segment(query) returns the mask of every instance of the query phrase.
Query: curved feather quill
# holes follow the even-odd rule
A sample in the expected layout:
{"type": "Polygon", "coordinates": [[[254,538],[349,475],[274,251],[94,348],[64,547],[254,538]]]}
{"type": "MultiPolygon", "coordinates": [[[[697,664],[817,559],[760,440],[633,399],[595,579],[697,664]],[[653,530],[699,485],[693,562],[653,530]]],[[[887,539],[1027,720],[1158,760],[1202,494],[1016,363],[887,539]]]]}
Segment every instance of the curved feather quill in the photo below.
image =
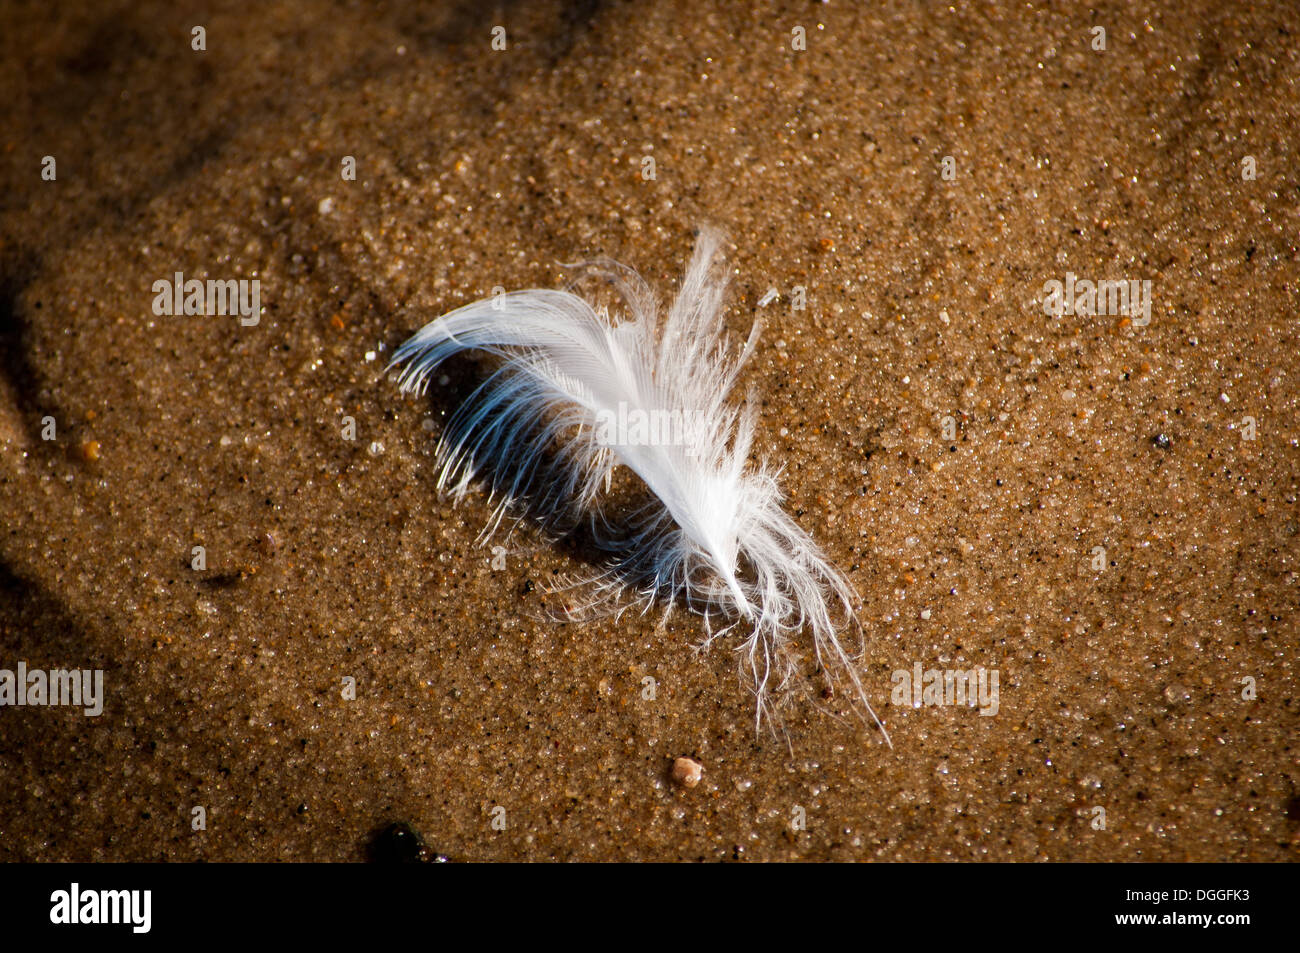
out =
{"type": "Polygon", "coordinates": [[[512,504],[522,501],[544,523],[570,526],[575,519],[590,517],[596,539],[619,556],[596,581],[608,593],[636,589],[648,604],[662,597],[728,623],[705,643],[743,623],[752,630],[740,653],[754,680],[758,722],[771,713],[772,690],[785,686],[795,671],[798,637],[808,630],[818,663],[827,673],[846,676],[861,707],[889,737],[871,709],[855,666],[836,634],[838,619],[853,620],[851,585],[784,510],[774,471],[748,462],[756,422],[751,404],[732,405],[729,395],[759,336],[758,321],[738,354],[727,342],[722,316],[725,276],[712,265],[722,243],[719,233],[705,228],[700,235],[681,288],[661,323],[657,299],[635,270],[603,258],[584,266],[611,281],[629,313],[620,323],[570,291],[535,289],[508,293],[466,305],[427,324],[396,351],[391,367],[401,365],[400,390],[424,393],[431,372],[453,354],[471,349],[498,356],[502,364],[455,413],[437,445],[438,488],[460,498],[477,475],[490,468],[492,489],[502,497],[488,533],[512,504]],[[605,503],[614,470],[620,464],[635,473],[653,496],[647,506],[612,523],[605,503]],[[619,428],[611,422],[629,419],[680,422],[677,428],[619,428]]]}

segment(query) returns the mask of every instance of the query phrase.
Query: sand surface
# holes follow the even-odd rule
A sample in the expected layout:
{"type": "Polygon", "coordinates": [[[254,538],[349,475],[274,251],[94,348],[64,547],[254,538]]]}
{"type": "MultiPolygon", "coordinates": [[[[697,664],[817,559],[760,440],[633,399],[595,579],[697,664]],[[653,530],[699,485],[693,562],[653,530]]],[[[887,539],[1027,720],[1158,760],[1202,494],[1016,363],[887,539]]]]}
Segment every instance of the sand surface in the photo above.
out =
{"type": "Polygon", "coordinates": [[[34,706],[0,708],[0,860],[356,860],[385,823],[404,820],[452,860],[1287,860],[1296,858],[1300,509],[1300,23],[1287,3],[859,4],[481,3],[7,3],[0,15],[0,667],[103,669],[104,714],[34,706]],[[494,288],[558,287],[563,263],[604,253],[637,267],[669,297],[702,222],[726,230],[732,279],[727,321],[740,334],[760,312],[767,327],[743,381],[761,400],[758,452],[783,466],[789,508],[861,593],[862,678],[893,739],[797,697],[786,708],[787,741],[760,733],[729,642],[697,654],[704,626],[686,613],[555,625],[545,580],[591,568],[581,554],[524,531],[505,542],[504,564],[475,539],[492,510],[482,493],[455,507],[436,496],[430,453],[443,421],[482,369],[467,361],[424,399],[400,396],[382,366],[413,328],[494,288]],[[262,318],[154,314],[154,281],[185,277],[260,280],[262,318]],[[1151,318],[1043,313],[1044,283],[1067,277],[1151,281],[1151,318]],[[893,677],[915,668],[998,672],[999,709],[894,703],[893,677]],[[669,766],[684,754],[705,766],[698,788],[675,788],[669,766]],[[206,51],[191,49],[192,26],[206,27],[206,51]]]}

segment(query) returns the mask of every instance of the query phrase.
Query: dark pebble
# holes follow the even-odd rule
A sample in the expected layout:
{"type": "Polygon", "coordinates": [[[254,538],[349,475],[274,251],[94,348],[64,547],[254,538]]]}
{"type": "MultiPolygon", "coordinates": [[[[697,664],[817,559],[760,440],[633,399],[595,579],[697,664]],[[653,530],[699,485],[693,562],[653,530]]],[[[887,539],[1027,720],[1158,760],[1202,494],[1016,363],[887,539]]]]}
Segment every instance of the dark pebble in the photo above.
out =
{"type": "Polygon", "coordinates": [[[434,852],[426,846],[418,833],[406,822],[396,822],[389,825],[373,837],[369,846],[368,855],[371,862],[381,864],[426,863],[445,863],[448,858],[434,852]]]}

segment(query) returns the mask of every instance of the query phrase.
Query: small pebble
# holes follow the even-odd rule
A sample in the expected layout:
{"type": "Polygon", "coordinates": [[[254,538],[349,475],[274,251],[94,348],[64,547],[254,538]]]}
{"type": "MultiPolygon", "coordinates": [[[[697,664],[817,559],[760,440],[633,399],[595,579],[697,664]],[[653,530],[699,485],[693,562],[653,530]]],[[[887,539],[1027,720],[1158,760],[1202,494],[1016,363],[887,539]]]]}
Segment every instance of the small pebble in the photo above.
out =
{"type": "Polygon", "coordinates": [[[380,864],[440,863],[448,862],[446,856],[437,853],[426,845],[420,835],[406,822],[395,822],[373,837],[369,845],[369,858],[372,862],[380,864]]]}
{"type": "Polygon", "coordinates": [[[693,788],[697,786],[703,775],[703,765],[687,757],[678,757],[673,763],[671,775],[674,783],[685,788],[693,788]]]}

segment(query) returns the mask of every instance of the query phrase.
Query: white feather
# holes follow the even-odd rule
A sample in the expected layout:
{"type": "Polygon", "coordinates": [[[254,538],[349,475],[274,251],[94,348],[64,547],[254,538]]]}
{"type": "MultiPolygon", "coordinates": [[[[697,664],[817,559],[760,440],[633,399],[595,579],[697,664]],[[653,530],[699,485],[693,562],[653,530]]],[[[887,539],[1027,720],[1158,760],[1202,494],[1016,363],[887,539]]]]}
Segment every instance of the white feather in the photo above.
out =
{"type": "Polygon", "coordinates": [[[502,364],[454,414],[437,446],[438,488],[460,498],[476,476],[486,475],[500,502],[488,532],[517,503],[544,525],[572,527],[577,519],[589,519],[595,542],[613,556],[611,567],[596,580],[604,592],[638,591],[646,601],[681,602],[706,618],[726,621],[721,633],[709,626],[708,642],[742,622],[751,631],[740,652],[754,679],[758,721],[772,714],[771,695],[795,674],[800,636],[807,631],[818,663],[829,675],[846,677],[861,707],[875,719],[855,666],[836,634],[839,620],[853,620],[851,586],[784,510],[774,471],[748,462],[756,418],[752,403],[732,404],[728,397],[759,336],[757,321],[738,355],[729,347],[721,314],[726,278],[713,264],[722,237],[703,229],[681,287],[661,324],[656,296],[635,271],[604,258],[584,266],[612,282],[629,314],[620,323],[570,291],[536,289],[509,293],[466,305],[427,324],[396,351],[392,365],[401,365],[400,389],[424,393],[431,371],[452,355],[469,349],[496,355],[502,364]],[[699,422],[667,441],[610,440],[610,422],[622,405],[626,411],[699,422]],[[628,467],[652,494],[647,505],[630,513],[612,514],[607,500],[615,467],[628,467]]]}

